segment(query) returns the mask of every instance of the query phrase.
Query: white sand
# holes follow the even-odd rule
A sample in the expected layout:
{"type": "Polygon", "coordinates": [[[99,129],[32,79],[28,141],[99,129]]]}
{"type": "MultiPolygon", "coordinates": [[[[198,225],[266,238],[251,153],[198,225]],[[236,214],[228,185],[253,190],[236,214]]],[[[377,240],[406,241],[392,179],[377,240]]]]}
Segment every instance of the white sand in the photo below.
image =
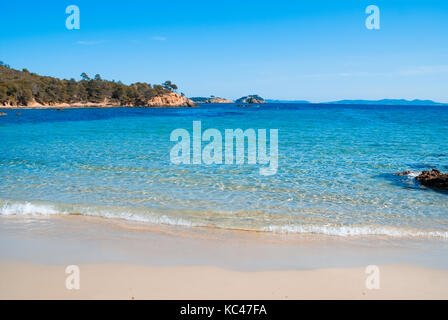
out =
{"type": "Polygon", "coordinates": [[[18,262],[4,262],[0,263],[0,299],[7,299],[218,299],[448,299],[448,271],[398,265],[380,266],[380,289],[368,290],[365,284],[367,276],[364,268],[323,269],[304,271],[271,271],[249,272],[232,271],[212,266],[174,267],[154,267],[126,264],[98,264],[80,265],[80,290],[66,290],[66,279],[65,266],[52,265],[48,266],[18,262]]]}

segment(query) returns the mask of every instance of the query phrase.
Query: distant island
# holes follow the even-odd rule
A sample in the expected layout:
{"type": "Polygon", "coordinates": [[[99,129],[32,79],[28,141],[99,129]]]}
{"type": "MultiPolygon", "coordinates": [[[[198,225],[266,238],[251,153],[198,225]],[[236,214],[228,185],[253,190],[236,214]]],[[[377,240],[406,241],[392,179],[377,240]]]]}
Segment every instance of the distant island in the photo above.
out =
{"type": "Polygon", "coordinates": [[[212,96],[210,97],[190,97],[190,101],[191,100],[196,103],[235,103],[231,100],[230,100],[223,98],[212,96]]]}
{"type": "Polygon", "coordinates": [[[248,95],[250,96],[245,96],[236,100],[235,103],[244,104],[262,104],[267,103],[263,98],[258,95],[248,95]]]}
{"type": "MultiPolygon", "coordinates": [[[[77,81],[73,78],[69,80],[46,76],[42,76],[24,69],[19,71],[0,61],[0,108],[9,108],[25,107],[32,108],[48,108],[55,107],[59,108],[82,107],[191,107],[197,104],[215,103],[244,105],[274,103],[287,103],[308,104],[312,102],[301,100],[284,100],[264,99],[256,94],[244,96],[234,101],[224,98],[212,96],[208,97],[193,97],[189,99],[183,93],[177,94],[178,87],[169,80],[161,84],[151,84],[139,82],[127,85],[120,82],[105,80],[97,73],[92,79],[85,73],[81,73],[81,80],[77,81]]],[[[429,100],[381,99],[383,100],[343,100],[317,103],[321,104],[372,105],[434,106],[438,105],[443,106],[448,104],[429,100]]]]}
{"type": "Polygon", "coordinates": [[[247,95],[249,96],[244,96],[234,101],[227,99],[219,97],[212,96],[208,98],[209,97],[192,97],[190,98],[193,102],[198,103],[228,103],[249,104],[262,104],[267,103],[263,98],[258,95],[247,95]]]}
{"type": "Polygon", "coordinates": [[[190,107],[196,105],[183,94],[179,94],[175,92],[178,88],[172,81],[166,81],[162,84],[153,85],[140,82],[128,85],[119,82],[103,80],[98,73],[92,80],[85,72],[81,74],[82,80],[77,81],[73,78],[69,80],[40,75],[30,72],[26,69],[16,70],[0,61],[0,106],[8,108],[17,107],[29,107],[33,108],[52,107],[103,107],[126,106],[177,106],[190,107]]]}
{"type": "MultiPolygon", "coordinates": [[[[421,100],[417,99],[413,100],[397,99],[382,99],[380,100],[343,100],[326,102],[314,103],[312,104],[335,104],[358,105],[416,105],[423,106],[428,105],[426,106],[439,105],[448,105],[448,104],[444,103],[437,102],[430,100],[421,100]]],[[[265,99],[269,103],[282,103],[311,104],[312,102],[304,100],[281,100],[265,99]]]]}

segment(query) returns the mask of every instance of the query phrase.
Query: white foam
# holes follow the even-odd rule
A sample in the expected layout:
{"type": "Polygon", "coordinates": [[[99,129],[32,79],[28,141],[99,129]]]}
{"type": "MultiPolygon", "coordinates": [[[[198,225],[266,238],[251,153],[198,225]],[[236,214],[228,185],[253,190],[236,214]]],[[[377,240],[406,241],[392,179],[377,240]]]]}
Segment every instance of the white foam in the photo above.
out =
{"type": "Polygon", "coordinates": [[[410,171],[407,175],[408,177],[415,178],[421,174],[421,171],[410,171]]]}
{"type": "Polygon", "coordinates": [[[330,226],[308,225],[285,225],[281,226],[268,226],[263,228],[263,231],[278,233],[307,233],[322,234],[326,235],[347,237],[352,236],[366,236],[371,235],[395,237],[410,237],[433,238],[439,238],[448,239],[448,232],[438,231],[423,231],[389,227],[365,226],[330,226]]]}
{"type": "MultiPolygon", "coordinates": [[[[17,215],[29,216],[76,215],[92,216],[115,219],[122,219],[132,221],[147,223],[191,227],[207,226],[206,224],[194,223],[186,219],[175,217],[171,217],[164,214],[146,211],[130,211],[125,208],[113,207],[109,208],[105,207],[69,206],[70,208],[57,205],[44,204],[27,202],[22,203],[4,202],[0,207],[0,215],[10,216],[17,215]]],[[[261,228],[261,231],[277,233],[313,234],[317,234],[346,237],[355,236],[385,236],[397,238],[435,238],[448,239],[448,231],[424,231],[413,229],[398,228],[394,227],[352,225],[346,226],[312,225],[300,224],[290,224],[286,225],[272,225],[261,228]]]]}
{"type": "Polygon", "coordinates": [[[144,214],[133,213],[124,211],[120,212],[114,212],[106,211],[102,210],[98,211],[82,210],[81,214],[87,216],[96,216],[106,218],[118,219],[122,219],[132,221],[148,223],[157,224],[173,225],[182,226],[202,226],[199,224],[195,224],[187,220],[179,218],[169,217],[165,215],[160,215],[148,212],[144,214]]]}
{"type": "Polygon", "coordinates": [[[149,212],[139,213],[131,212],[124,210],[119,210],[122,208],[112,208],[108,209],[103,207],[81,207],[73,206],[70,210],[58,208],[58,206],[53,205],[30,203],[31,202],[19,203],[15,203],[5,202],[0,208],[0,215],[9,216],[40,216],[63,215],[78,215],[99,217],[117,219],[122,219],[131,221],[170,225],[187,226],[201,226],[201,224],[195,224],[187,220],[149,212]]]}
{"type": "Polygon", "coordinates": [[[4,203],[0,210],[0,215],[22,215],[43,216],[47,216],[57,214],[63,214],[62,212],[58,212],[53,206],[47,205],[41,205],[33,204],[29,202],[24,203],[4,203]]]}

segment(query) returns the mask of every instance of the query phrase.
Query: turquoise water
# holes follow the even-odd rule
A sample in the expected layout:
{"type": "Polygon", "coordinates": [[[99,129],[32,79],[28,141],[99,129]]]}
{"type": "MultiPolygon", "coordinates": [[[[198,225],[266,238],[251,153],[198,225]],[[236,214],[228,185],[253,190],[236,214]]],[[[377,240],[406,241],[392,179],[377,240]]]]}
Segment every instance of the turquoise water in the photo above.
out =
{"type": "Polygon", "coordinates": [[[165,108],[155,109],[133,108],[47,110],[20,110],[20,117],[13,110],[6,110],[7,116],[0,117],[0,215],[29,216],[68,214],[90,215],[155,223],[294,233],[311,233],[350,236],[386,235],[390,237],[433,238],[448,239],[448,194],[421,187],[411,176],[393,176],[394,172],[411,170],[415,173],[432,168],[448,171],[448,108],[440,106],[366,106],[271,104],[246,108],[229,105],[209,105],[196,108],[165,108]],[[170,134],[174,129],[183,128],[191,132],[194,120],[201,120],[203,130],[214,127],[224,133],[224,129],[279,129],[278,173],[271,176],[259,175],[259,165],[175,165],[170,162],[170,149],[176,144],[170,141],[170,134]]]}

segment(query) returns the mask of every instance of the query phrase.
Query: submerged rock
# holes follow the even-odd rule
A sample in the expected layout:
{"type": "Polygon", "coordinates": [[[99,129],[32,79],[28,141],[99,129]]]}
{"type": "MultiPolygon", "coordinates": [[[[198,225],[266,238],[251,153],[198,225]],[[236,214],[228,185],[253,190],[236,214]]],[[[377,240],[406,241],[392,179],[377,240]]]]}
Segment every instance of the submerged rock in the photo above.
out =
{"type": "Polygon", "coordinates": [[[432,188],[444,190],[448,190],[448,174],[444,173],[442,173],[438,170],[434,169],[430,171],[424,171],[419,175],[415,178],[423,185],[432,188]]]}

